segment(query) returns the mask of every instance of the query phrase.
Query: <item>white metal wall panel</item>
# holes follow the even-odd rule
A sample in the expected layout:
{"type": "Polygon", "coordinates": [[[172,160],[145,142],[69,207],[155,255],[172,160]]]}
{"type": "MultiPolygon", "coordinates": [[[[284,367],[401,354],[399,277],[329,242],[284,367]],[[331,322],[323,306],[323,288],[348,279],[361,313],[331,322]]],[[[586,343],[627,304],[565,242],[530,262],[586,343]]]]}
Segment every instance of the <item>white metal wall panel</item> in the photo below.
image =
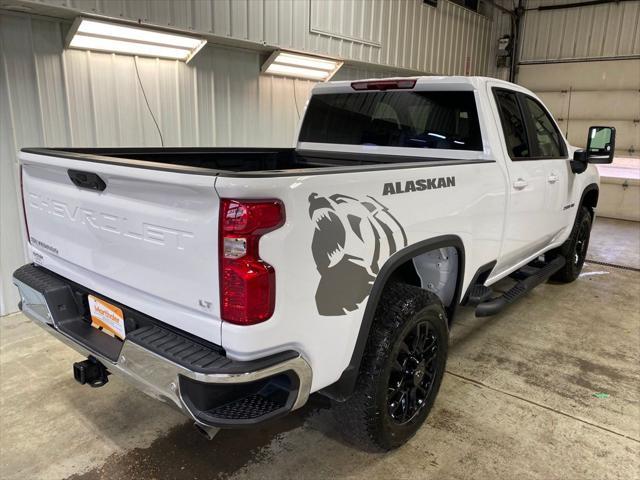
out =
{"type": "Polygon", "coordinates": [[[423,4],[422,0],[184,0],[177,2],[166,0],[28,0],[37,5],[62,7],[75,11],[141,21],[162,26],[168,26],[218,37],[249,41],[259,45],[303,50],[359,62],[378,64],[436,74],[485,74],[489,71],[488,55],[495,42],[491,36],[493,23],[490,18],[475,13],[446,0],[441,0],[437,8],[423,4]]]}
{"type": "Polygon", "coordinates": [[[603,121],[625,119],[629,121],[638,118],[640,110],[640,92],[636,90],[596,90],[572,91],[570,96],[568,90],[561,91],[538,92],[547,107],[554,112],[558,112],[564,120],[571,114],[569,118],[587,120],[597,118],[603,121]]]}
{"type": "MultiPolygon", "coordinates": [[[[488,12],[491,14],[491,30],[489,36],[489,44],[488,51],[486,75],[504,80],[508,80],[509,76],[509,68],[501,67],[497,67],[498,39],[505,35],[511,35],[512,21],[512,17],[508,14],[497,8],[487,5],[488,12]]],[[[495,0],[494,3],[508,9],[513,9],[513,2],[510,0],[495,0]]],[[[474,56],[479,57],[481,49],[476,47],[476,52],[474,56]]]]}
{"type": "Polygon", "coordinates": [[[310,32],[376,46],[381,46],[381,29],[382,9],[383,4],[379,1],[363,0],[309,0],[310,16],[310,32]]]}
{"type": "Polygon", "coordinates": [[[624,60],[558,63],[535,65],[522,65],[519,69],[519,83],[523,82],[529,88],[535,91],[544,91],[565,90],[571,87],[577,90],[631,90],[638,89],[640,80],[640,59],[626,59],[624,60]]]}
{"type": "Polygon", "coordinates": [[[553,61],[573,59],[591,59],[640,55],[640,1],[629,1],[577,7],[577,8],[537,11],[540,6],[572,3],[565,0],[529,0],[526,4],[527,9],[523,23],[520,61],[524,62],[537,61],[553,61]]]}
{"type": "Polygon", "coordinates": [[[585,147],[588,127],[592,125],[611,125],[617,128],[616,151],[621,156],[640,156],[640,59],[624,59],[626,60],[521,65],[517,82],[536,92],[555,116],[572,145],[585,147]]]}
{"type": "MultiPolygon", "coordinates": [[[[19,176],[13,160],[18,140],[13,126],[21,121],[18,113],[14,116],[7,86],[8,68],[12,67],[3,57],[0,61],[0,275],[0,314],[15,311],[17,303],[16,293],[12,284],[9,273],[15,267],[19,266],[25,256],[23,241],[23,227],[20,219],[21,215],[18,205],[19,194],[17,190],[19,185],[19,176]]],[[[0,51],[5,49],[4,43],[0,36],[0,51]]],[[[32,124],[34,130],[38,127],[32,124]]]]}
{"type": "MultiPolygon", "coordinates": [[[[25,261],[18,184],[17,152],[20,148],[30,146],[160,146],[158,133],[146,107],[136,76],[133,57],[63,49],[64,23],[18,15],[0,15],[0,312],[5,313],[17,310],[17,296],[11,281],[11,273],[25,261]]],[[[263,56],[259,52],[208,46],[191,63],[139,58],[138,63],[141,78],[167,146],[293,146],[299,111],[303,110],[313,82],[258,75],[263,56]]],[[[387,76],[396,72],[342,68],[336,78],[343,79],[387,76]]]]}

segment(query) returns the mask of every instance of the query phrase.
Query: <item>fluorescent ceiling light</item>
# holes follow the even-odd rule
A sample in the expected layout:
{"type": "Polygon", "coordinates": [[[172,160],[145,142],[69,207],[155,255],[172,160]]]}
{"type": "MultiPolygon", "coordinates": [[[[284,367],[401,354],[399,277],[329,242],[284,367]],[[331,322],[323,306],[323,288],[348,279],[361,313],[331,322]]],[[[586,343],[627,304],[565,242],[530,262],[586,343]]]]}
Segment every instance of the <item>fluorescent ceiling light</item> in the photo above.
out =
{"type": "Polygon", "coordinates": [[[67,44],[69,48],[120,53],[135,55],[182,60],[188,62],[206,44],[206,40],[200,38],[114,23],[84,18],[77,18],[67,37],[67,44]]]}
{"type": "Polygon", "coordinates": [[[273,64],[264,72],[268,74],[306,78],[316,80],[326,80],[330,72],[311,69],[278,64],[273,64]]]}
{"type": "Polygon", "coordinates": [[[343,62],[331,59],[281,51],[275,51],[269,58],[262,67],[262,72],[266,74],[309,79],[319,81],[328,81],[336,72],[342,66],[343,62]]]}

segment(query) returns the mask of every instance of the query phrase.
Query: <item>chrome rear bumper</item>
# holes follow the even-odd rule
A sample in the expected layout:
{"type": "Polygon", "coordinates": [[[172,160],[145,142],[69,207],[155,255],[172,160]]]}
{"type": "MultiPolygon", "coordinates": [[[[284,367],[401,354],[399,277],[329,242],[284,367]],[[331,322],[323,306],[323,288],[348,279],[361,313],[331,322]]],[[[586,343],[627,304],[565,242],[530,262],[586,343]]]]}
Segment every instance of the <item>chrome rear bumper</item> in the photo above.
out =
{"type": "Polygon", "coordinates": [[[196,382],[187,382],[191,385],[230,387],[246,385],[287,373],[289,375],[293,374],[298,381],[292,398],[287,401],[287,411],[294,410],[304,405],[308,398],[311,386],[312,372],[308,363],[299,355],[283,362],[253,371],[226,373],[205,373],[192,370],[158,354],[130,340],[124,341],[117,360],[110,359],[62,331],[56,321],[43,292],[14,276],[14,284],[18,287],[21,297],[21,309],[24,314],[45,330],[84,356],[97,358],[110,372],[120,376],[133,384],[139,389],[154,398],[174,405],[198,423],[206,426],[225,427],[259,423],[259,419],[254,422],[245,420],[237,424],[227,418],[219,422],[209,416],[203,421],[203,416],[194,411],[194,403],[185,397],[181,388],[185,378],[196,382]]]}

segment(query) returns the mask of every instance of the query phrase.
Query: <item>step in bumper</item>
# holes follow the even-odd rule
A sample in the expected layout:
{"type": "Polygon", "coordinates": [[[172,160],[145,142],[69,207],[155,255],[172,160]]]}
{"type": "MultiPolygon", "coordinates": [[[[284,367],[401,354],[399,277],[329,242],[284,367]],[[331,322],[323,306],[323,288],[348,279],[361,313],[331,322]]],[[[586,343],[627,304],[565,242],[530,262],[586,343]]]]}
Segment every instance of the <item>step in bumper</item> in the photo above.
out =
{"type": "Polygon", "coordinates": [[[220,348],[207,345],[156,322],[141,320],[132,331],[128,331],[124,343],[92,328],[82,305],[83,288],[37,265],[25,265],[14,273],[13,282],[18,287],[21,297],[20,307],[24,314],[52,335],[84,356],[93,357],[103,363],[109,372],[122,377],[150,396],[175,406],[201,425],[222,428],[249,426],[283,415],[304,405],[310,393],[312,374],[310,366],[298,352],[288,351],[256,360],[243,362],[228,359],[220,348]]]}

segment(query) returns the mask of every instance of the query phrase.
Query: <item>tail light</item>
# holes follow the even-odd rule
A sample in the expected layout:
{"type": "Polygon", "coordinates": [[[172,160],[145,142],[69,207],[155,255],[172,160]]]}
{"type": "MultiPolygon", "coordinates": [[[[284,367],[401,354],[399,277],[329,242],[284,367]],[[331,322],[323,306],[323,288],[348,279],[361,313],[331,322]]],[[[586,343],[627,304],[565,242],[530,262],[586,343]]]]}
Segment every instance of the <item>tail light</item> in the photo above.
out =
{"type": "Polygon", "coordinates": [[[416,79],[398,79],[394,80],[387,80],[365,81],[352,82],[351,87],[355,90],[359,91],[368,90],[378,90],[383,91],[391,89],[413,89],[416,83],[416,79]]]}
{"type": "Polygon", "coordinates": [[[20,188],[21,196],[23,211],[23,216],[25,227],[26,232],[27,242],[30,243],[30,236],[27,218],[26,205],[24,196],[23,173],[23,167],[21,164],[20,169],[20,188]]]}
{"type": "Polygon", "coordinates": [[[273,315],[275,304],[275,269],[261,259],[259,253],[259,241],[261,236],[284,225],[284,206],[279,200],[240,200],[222,199],[220,212],[220,282],[221,316],[223,320],[240,325],[252,325],[269,319],[273,315]]]}

